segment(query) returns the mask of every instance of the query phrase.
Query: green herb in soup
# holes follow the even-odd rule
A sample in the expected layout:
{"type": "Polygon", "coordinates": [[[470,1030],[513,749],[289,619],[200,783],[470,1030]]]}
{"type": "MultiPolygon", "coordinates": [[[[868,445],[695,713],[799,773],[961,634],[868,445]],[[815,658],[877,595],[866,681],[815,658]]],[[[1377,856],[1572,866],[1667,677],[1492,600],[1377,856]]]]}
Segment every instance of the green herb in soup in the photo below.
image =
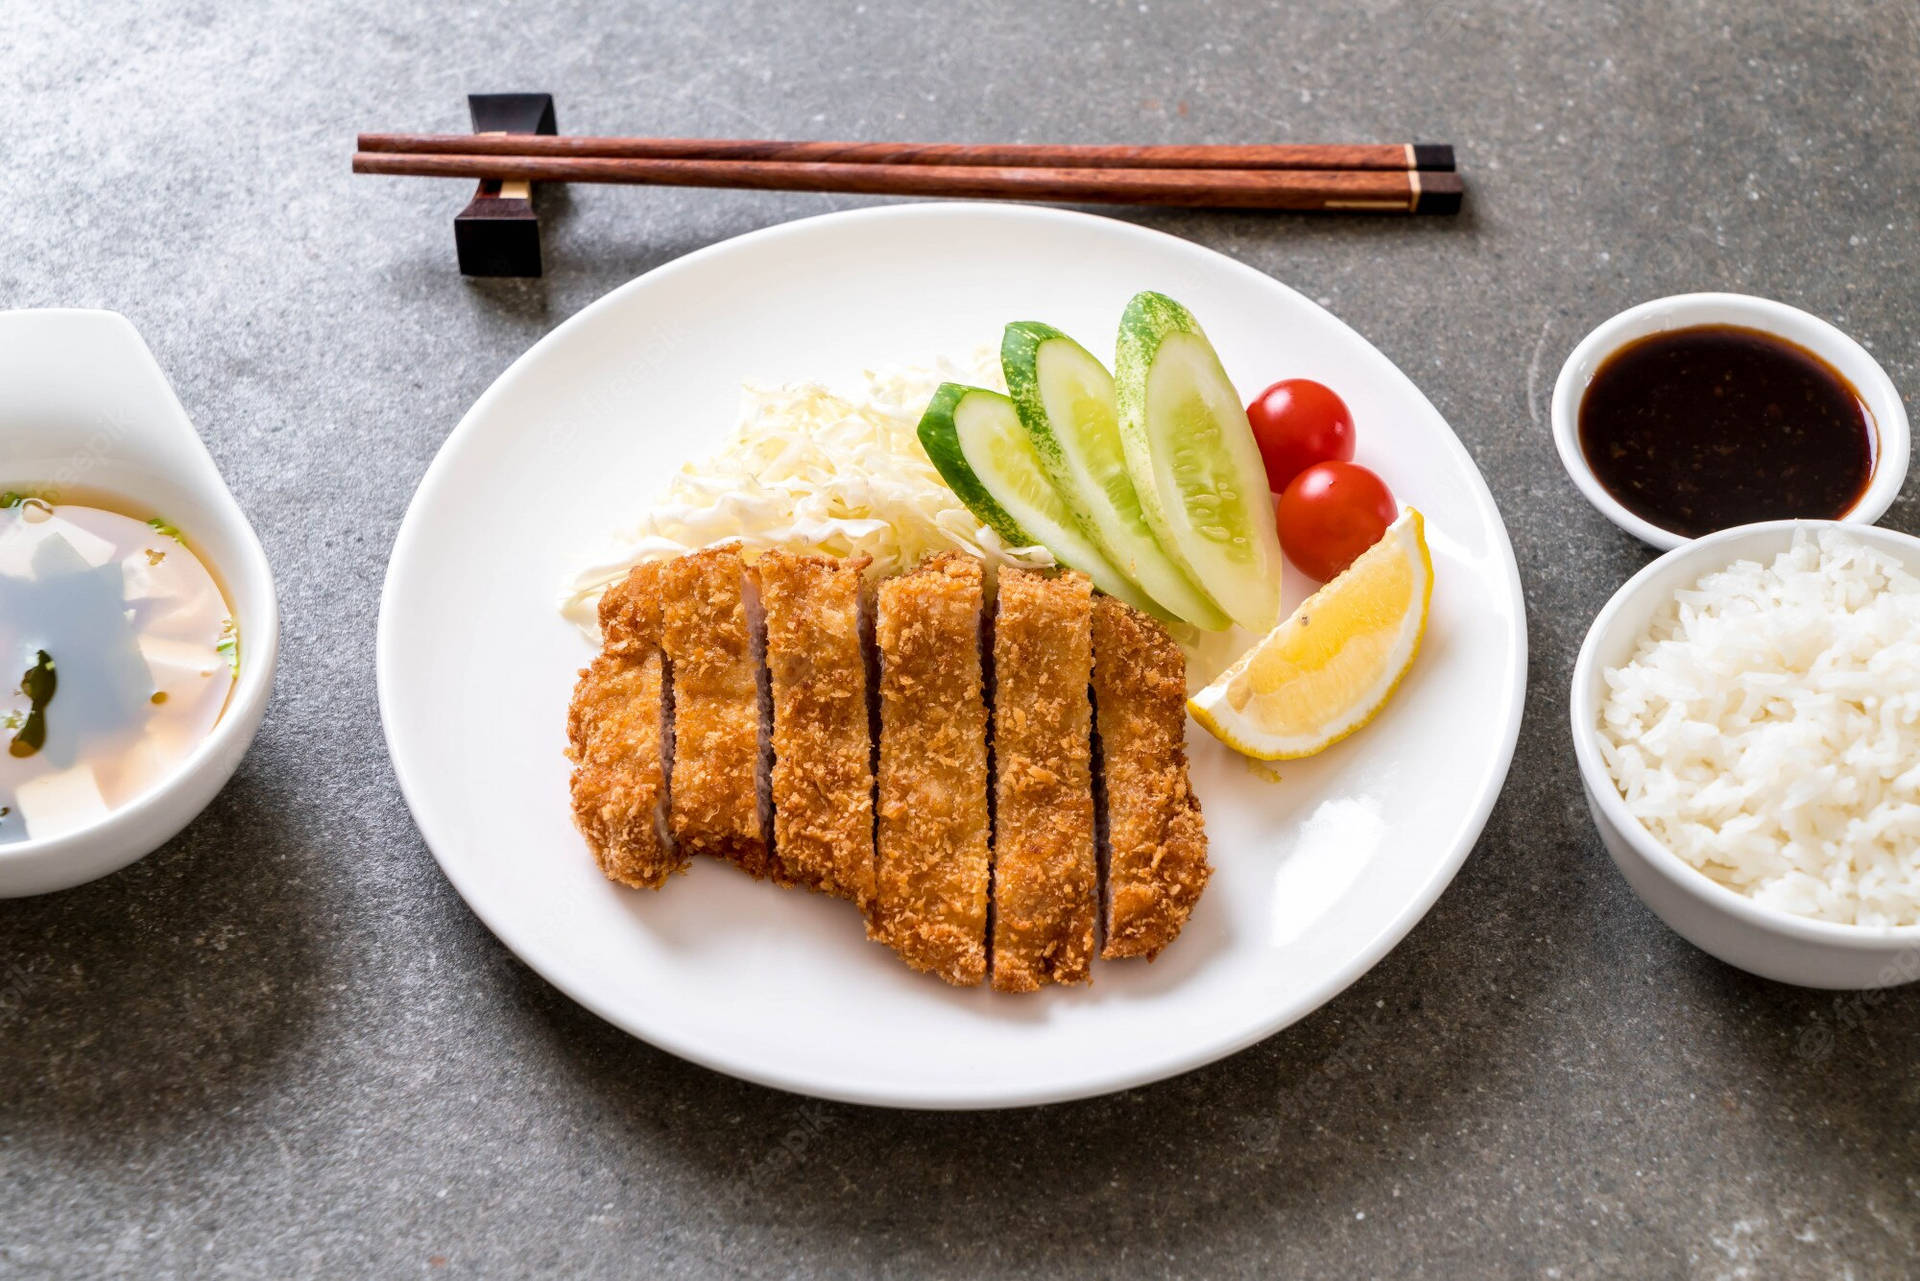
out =
{"type": "Polygon", "coordinates": [[[33,756],[45,746],[45,712],[57,689],[57,677],[51,655],[40,649],[21,681],[20,692],[28,700],[28,709],[24,715],[15,714],[8,719],[18,721],[17,730],[9,744],[9,755],[18,758],[33,756]]]}
{"type": "Polygon", "coordinates": [[[91,824],[170,775],[210,732],[222,713],[237,674],[238,638],[228,604],[215,578],[165,521],[147,522],[107,509],[10,494],[0,495],[0,724],[8,749],[0,755],[0,843],[53,836],[91,824]]]}

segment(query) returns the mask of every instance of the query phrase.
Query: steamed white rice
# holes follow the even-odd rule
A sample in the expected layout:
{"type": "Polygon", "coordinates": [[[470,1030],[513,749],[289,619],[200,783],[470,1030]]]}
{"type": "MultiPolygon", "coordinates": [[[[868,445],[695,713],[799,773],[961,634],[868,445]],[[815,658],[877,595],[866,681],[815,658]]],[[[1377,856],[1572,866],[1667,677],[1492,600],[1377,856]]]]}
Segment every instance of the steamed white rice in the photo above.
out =
{"type": "Polygon", "coordinates": [[[1873,927],[1920,923],[1920,582],[1891,559],[1832,529],[1797,532],[1791,548],[1766,565],[1744,560],[1702,578],[1655,617],[1626,666],[1608,670],[1600,723],[1601,751],[1630,811],[1667,847],[1714,880],[1767,905],[1807,917],[1873,927]]]}

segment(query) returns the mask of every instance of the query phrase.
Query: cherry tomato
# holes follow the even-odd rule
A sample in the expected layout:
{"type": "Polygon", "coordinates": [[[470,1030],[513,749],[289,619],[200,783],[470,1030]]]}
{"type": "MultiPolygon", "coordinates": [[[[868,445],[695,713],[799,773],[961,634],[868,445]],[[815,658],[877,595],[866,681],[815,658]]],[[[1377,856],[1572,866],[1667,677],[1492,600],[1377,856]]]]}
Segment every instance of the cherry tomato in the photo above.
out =
{"type": "Polygon", "coordinates": [[[1288,379],[1274,383],[1248,406],[1248,419],[1264,461],[1272,493],[1283,493],[1296,476],[1312,465],[1327,461],[1350,461],[1355,455],[1355,429],[1349,409],[1338,395],[1325,385],[1308,379],[1288,379]]]}
{"type": "Polygon", "coordinates": [[[1398,515],[1395,502],[1386,484],[1370,469],[1345,461],[1328,461],[1311,466],[1297,476],[1283,493],[1278,507],[1277,528],[1281,545],[1288,558],[1301,570],[1320,582],[1330,581],[1380,538],[1398,515]]]}

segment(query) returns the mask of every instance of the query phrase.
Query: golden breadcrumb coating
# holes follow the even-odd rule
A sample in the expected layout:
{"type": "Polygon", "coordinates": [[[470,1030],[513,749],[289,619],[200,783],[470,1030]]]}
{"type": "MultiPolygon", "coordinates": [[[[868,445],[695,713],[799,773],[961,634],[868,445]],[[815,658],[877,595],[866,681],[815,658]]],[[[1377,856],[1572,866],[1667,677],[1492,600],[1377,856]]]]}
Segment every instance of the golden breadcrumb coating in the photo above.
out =
{"type": "Polygon", "coordinates": [[[985,977],[989,842],[986,718],[980,650],[983,573],[976,559],[946,552],[879,586],[875,636],[881,662],[877,877],[869,934],[893,947],[909,965],[960,986],[978,985],[985,977]]]}
{"type": "Polygon", "coordinates": [[[967,555],[944,553],[879,586],[869,637],[863,576],[869,561],[771,551],[750,567],[732,545],[637,567],[600,602],[603,650],[580,674],[567,717],[573,815],[603,873],[626,886],[658,888],[698,853],[733,861],[750,873],[844,897],[862,905],[870,936],[892,947],[910,966],[955,984],[1018,991],[1089,980],[1097,930],[1104,924],[1103,958],[1154,957],[1181,933],[1210,877],[1203,820],[1187,774],[1185,659],[1163,626],[1068,572],[1001,571],[991,655],[982,653],[983,566],[967,555]],[[870,707],[879,706],[877,772],[870,707]],[[878,690],[870,689],[869,652],[879,662],[878,690]],[[1104,850],[1095,808],[1104,797],[1104,850]]]}
{"type": "Polygon", "coordinates": [[[1098,892],[1090,753],[1091,583],[1080,573],[1052,575],[1010,568],[1000,571],[993,643],[994,674],[993,753],[996,798],[993,861],[992,987],[1000,991],[1033,991],[1047,982],[1088,983],[1094,950],[1098,892]]]}
{"type": "Polygon", "coordinates": [[[1210,876],[1200,804],[1190,788],[1185,748],[1186,706],[1185,662],[1181,651],[1159,623],[1117,600],[1100,596],[1093,607],[1093,685],[1104,770],[1108,830],[1107,911],[1103,958],[1153,957],[1179,935],[1210,876]]]}
{"type": "Polygon", "coordinates": [[[658,888],[688,861],[670,841],[663,821],[666,795],[663,658],[659,643],[661,626],[660,563],[638,565],[623,581],[607,591],[599,605],[604,649],[580,675],[568,714],[569,757],[575,765],[570,782],[574,819],[606,877],[634,888],[658,888]]]}
{"type": "Polygon", "coordinates": [[[751,569],[742,561],[735,545],[692,553],[667,563],[662,582],[664,648],[673,668],[674,739],[669,808],[671,833],[691,855],[708,855],[736,863],[755,878],[772,871],[760,806],[761,706],[758,663],[748,605],[751,569]]]}
{"type": "Polygon", "coordinates": [[[757,560],[767,632],[766,659],[771,679],[773,764],[771,777],[777,859],[795,882],[858,903],[864,908],[872,898],[874,877],[873,772],[866,661],[862,633],[862,576],[871,558],[842,559],[772,550],[757,560]]]}

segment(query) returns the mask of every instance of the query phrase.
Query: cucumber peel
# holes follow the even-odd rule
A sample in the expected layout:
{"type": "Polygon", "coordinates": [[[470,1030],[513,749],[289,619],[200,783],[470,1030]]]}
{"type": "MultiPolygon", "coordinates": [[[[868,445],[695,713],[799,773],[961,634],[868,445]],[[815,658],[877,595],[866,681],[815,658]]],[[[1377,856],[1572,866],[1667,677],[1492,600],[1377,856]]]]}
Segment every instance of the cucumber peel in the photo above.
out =
{"type": "Polygon", "coordinates": [[[1085,573],[1100,590],[1164,619],[1167,613],[1137,589],[1078,529],[1067,507],[1041,465],[1010,398],[997,392],[946,382],[936,390],[916,430],[925,452],[949,487],[974,515],[1013,547],[1043,546],[1064,566],[1085,573]]]}
{"type": "Polygon", "coordinates": [[[1115,568],[1169,613],[1206,630],[1223,630],[1231,620],[1165,552],[1149,525],[1129,470],[1120,436],[1113,378],[1099,360],[1062,331],[1038,322],[1014,322],[1004,329],[1001,363],[1012,401],[1040,462],[1080,533],[1097,547],[1115,568]]]}
{"type": "Polygon", "coordinates": [[[1264,466],[1238,395],[1199,324],[1185,307],[1165,295],[1143,291],[1130,301],[1121,319],[1115,367],[1121,439],[1128,468],[1148,523],[1162,546],[1238,624],[1263,635],[1273,627],[1279,613],[1282,561],[1264,466]]]}

